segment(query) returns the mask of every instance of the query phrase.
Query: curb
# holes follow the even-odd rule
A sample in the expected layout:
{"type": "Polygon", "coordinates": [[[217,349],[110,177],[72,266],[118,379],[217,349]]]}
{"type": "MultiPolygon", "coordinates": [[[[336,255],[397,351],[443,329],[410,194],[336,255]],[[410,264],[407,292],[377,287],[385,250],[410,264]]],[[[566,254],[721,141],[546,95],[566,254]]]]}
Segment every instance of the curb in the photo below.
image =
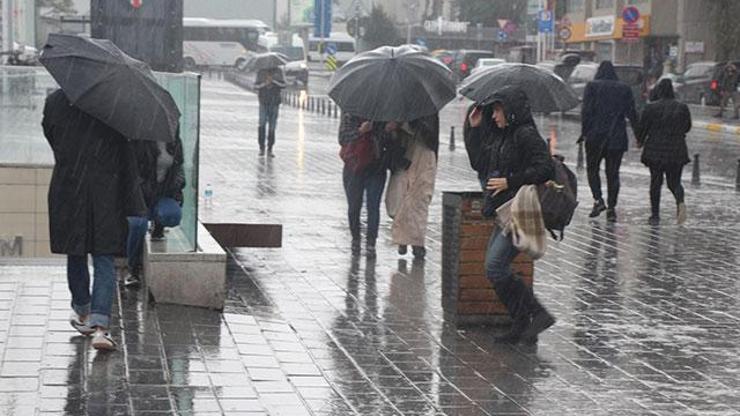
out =
{"type": "Polygon", "coordinates": [[[707,130],[712,132],[733,134],[736,135],[740,135],[740,126],[734,125],[730,125],[717,123],[705,122],[694,122],[693,125],[694,127],[707,130]]]}

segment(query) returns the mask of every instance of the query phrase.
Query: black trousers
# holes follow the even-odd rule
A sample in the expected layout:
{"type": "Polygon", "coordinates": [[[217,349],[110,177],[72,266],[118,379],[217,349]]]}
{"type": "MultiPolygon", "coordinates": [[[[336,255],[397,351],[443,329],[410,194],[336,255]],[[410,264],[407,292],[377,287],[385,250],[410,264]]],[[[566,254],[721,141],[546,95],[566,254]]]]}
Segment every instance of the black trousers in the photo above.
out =
{"type": "Polygon", "coordinates": [[[664,176],[668,187],[674,196],[677,204],[684,203],[684,189],[681,183],[681,178],[683,169],[683,165],[677,164],[670,164],[666,165],[660,165],[650,166],[651,179],[650,190],[651,208],[653,216],[658,217],[660,210],[660,205],[661,193],[664,176]]]}
{"type": "Polygon", "coordinates": [[[589,184],[594,200],[598,201],[603,199],[600,175],[600,167],[602,159],[606,161],[607,194],[608,192],[607,206],[610,208],[616,208],[620,186],[620,180],[619,173],[624,152],[620,150],[609,150],[605,144],[599,143],[592,143],[587,141],[585,145],[587,161],[587,172],[589,184]]]}

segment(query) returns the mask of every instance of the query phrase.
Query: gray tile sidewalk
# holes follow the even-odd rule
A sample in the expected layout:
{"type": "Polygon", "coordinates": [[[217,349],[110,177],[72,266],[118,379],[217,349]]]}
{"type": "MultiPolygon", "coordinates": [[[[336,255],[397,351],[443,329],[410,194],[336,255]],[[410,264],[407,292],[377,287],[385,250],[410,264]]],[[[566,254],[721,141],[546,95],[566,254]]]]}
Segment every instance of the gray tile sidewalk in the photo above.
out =
{"type": "Polygon", "coordinates": [[[444,322],[441,304],[441,191],[476,188],[463,149],[440,151],[440,170],[430,218],[429,255],[425,264],[399,259],[389,240],[389,224],[383,220],[377,261],[351,260],[336,141],[337,121],[283,107],[278,130],[277,158],[271,161],[257,158],[255,97],[222,82],[205,81],[203,99],[202,184],[213,184],[213,204],[201,214],[205,221],[281,222],[285,228],[283,249],[238,249],[229,265],[229,300],[223,314],[192,308],[147,304],[142,293],[122,291],[117,295],[114,337],[123,345],[119,353],[96,354],[85,339],[76,337],[66,321],[69,298],[61,265],[0,265],[0,398],[0,414],[128,414],[433,415],[641,415],[740,414],[739,316],[737,302],[739,196],[721,187],[686,188],[691,219],[685,227],[670,225],[672,206],[667,190],[664,195],[664,226],[647,227],[648,205],[646,175],[630,165],[624,175],[618,225],[585,219],[588,202],[586,188],[580,187],[584,207],[562,243],[552,243],[547,256],[536,264],[535,285],[542,300],[560,319],[542,338],[536,349],[495,345],[489,328],[456,328],[444,322]]]}

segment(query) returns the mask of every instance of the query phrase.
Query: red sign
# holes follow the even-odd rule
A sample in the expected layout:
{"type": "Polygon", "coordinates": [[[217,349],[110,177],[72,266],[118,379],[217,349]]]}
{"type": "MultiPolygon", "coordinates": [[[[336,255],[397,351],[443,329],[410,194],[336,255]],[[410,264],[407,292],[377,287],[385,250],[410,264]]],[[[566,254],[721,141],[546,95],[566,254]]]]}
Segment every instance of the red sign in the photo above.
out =
{"type": "Polygon", "coordinates": [[[638,42],[640,35],[640,29],[637,23],[624,23],[622,37],[625,42],[638,42]]]}
{"type": "Polygon", "coordinates": [[[131,4],[133,8],[138,9],[142,6],[142,4],[143,0],[131,0],[131,4]]]}

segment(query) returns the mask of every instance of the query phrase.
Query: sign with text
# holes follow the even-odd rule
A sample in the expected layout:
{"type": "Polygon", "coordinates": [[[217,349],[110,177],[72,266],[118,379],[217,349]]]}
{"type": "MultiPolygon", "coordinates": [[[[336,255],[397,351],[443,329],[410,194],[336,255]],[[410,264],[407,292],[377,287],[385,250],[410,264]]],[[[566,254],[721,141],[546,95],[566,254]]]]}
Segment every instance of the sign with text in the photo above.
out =
{"type": "Polygon", "coordinates": [[[594,17],[587,19],[586,24],[586,38],[599,37],[612,36],[614,32],[615,26],[615,16],[604,16],[602,17],[594,17]]]}

